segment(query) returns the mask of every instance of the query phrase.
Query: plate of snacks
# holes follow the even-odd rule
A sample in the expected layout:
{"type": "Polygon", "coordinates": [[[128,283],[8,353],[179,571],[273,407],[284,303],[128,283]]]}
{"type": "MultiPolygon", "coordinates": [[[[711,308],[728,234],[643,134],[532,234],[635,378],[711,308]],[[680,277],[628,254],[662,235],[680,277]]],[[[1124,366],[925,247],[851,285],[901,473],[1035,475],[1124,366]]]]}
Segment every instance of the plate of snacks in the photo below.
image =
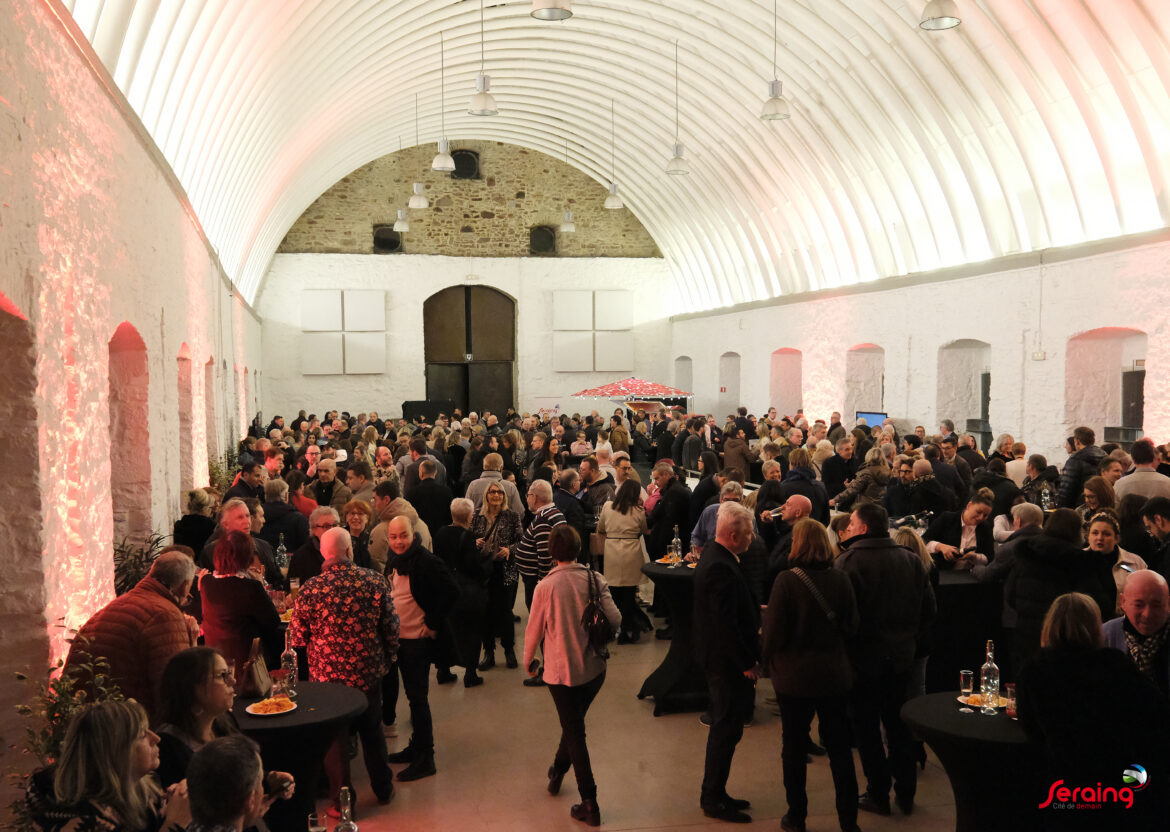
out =
{"type": "MultiPolygon", "coordinates": [[[[957,699],[960,703],[975,708],[979,708],[983,707],[983,698],[981,694],[974,693],[969,696],[958,695],[957,699]]],[[[998,701],[995,707],[1000,708],[1006,708],[1008,704],[1008,699],[1002,696],[998,696],[998,701]]]]}
{"type": "Polygon", "coordinates": [[[284,695],[279,695],[258,701],[246,707],[245,711],[249,714],[256,716],[275,716],[290,712],[297,708],[297,704],[284,695]]]}

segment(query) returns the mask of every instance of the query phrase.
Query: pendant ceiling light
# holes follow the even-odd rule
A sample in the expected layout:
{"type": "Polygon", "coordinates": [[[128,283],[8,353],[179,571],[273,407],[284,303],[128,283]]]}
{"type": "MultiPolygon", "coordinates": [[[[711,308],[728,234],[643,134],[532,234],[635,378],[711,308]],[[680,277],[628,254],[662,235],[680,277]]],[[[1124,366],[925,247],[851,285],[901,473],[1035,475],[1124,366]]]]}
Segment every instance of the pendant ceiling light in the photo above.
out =
{"type": "Polygon", "coordinates": [[[498,114],[496,102],[490,92],[490,76],[484,72],[484,11],[483,0],[480,0],[481,10],[481,69],[476,78],[476,92],[472,99],[468,110],[469,114],[479,116],[494,116],[498,114]]]}
{"type": "MultiPolygon", "coordinates": [[[[424,184],[416,181],[413,185],[413,193],[408,202],[408,208],[417,210],[429,208],[429,202],[424,193],[424,184]]],[[[419,127],[418,104],[418,95],[416,92],[415,97],[416,146],[419,146],[419,127]]]]}
{"type": "Polygon", "coordinates": [[[677,176],[689,174],[689,166],[684,157],[684,146],[679,140],[679,81],[678,58],[678,43],[676,39],[675,48],[675,108],[676,112],[675,139],[673,150],[673,155],[664,171],[669,175],[677,176]]]}
{"type": "Polygon", "coordinates": [[[961,22],[955,0],[930,0],[924,10],[919,25],[921,29],[931,31],[945,30],[957,27],[961,22]]]}
{"type": "Polygon", "coordinates": [[[531,16],[539,20],[549,20],[553,21],[564,20],[572,17],[571,0],[533,0],[532,5],[531,16]]]}
{"type": "Polygon", "coordinates": [[[782,94],[782,83],[777,77],[778,21],[778,0],[774,0],[774,45],[773,68],[773,79],[769,84],[769,97],[765,102],[759,117],[763,120],[784,120],[790,118],[789,104],[782,94]]]}
{"type": "Polygon", "coordinates": [[[393,230],[400,233],[409,232],[410,228],[409,221],[407,217],[407,213],[405,209],[397,209],[397,218],[393,226],[393,230]]]}
{"type": "Polygon", "coordinates": [[[445,59],[443,39],[443,34],[440,30],[441,74],[441,85],[440,89],[441,97],[441,136],[438,142],[438,152],[431,163],[432,171],[451,172],[455,170],[455,164],[450,152],[449,143],[445,135],[445,59]]]}
{"type": "MultiPolygon", "coordinates": [[[[576,229],[571,210],[565,210],[563,213],[563,220],[558,229],[560,233],[574,233],[576,229]]],[[[568,141],[566,138],[565,145],[565,165],[569,166],[568,145],[568,141]]]]}
{"type": "Polygon", "coordinates": [[[611,98],[611,180],[609,186],[609,192],[604,203],[605,209],[616,210],[624,208],[622,200],[618,194],[618,186],[616,182],[616,126],[614,102],[611,98]]]}

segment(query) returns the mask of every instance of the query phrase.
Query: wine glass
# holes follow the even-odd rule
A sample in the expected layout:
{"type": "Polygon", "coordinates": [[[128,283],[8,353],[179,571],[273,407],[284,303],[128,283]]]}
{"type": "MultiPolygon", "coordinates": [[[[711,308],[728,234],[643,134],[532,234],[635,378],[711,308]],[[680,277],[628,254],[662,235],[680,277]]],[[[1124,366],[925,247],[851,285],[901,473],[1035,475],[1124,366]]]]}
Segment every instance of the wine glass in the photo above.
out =
{"type": "MultiPolygon", "coordinates": [[[[960,689],[963,696],[968,700],[973,692],[973,671],[969,670],[962,670],[960,673],[960,689]]],[[[974,713],[973,709],[965,705],[959,711],[963,713],[974,713]]]]}

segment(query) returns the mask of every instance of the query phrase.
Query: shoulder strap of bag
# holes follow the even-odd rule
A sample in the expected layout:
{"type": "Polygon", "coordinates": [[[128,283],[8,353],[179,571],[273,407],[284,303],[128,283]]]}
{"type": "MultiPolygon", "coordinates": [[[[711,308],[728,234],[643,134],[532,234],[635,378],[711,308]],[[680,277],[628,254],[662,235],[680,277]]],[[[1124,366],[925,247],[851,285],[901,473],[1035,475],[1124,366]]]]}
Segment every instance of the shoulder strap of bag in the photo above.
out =
{"type": "Polygon", "coordinates": [[[790,570],[804,585],[813,596],[816,601],[831,623],[835,625],[837,621],[837,614],[830,607],[826,599],[811,579],[803,569],[797,567],[790,570]]]}

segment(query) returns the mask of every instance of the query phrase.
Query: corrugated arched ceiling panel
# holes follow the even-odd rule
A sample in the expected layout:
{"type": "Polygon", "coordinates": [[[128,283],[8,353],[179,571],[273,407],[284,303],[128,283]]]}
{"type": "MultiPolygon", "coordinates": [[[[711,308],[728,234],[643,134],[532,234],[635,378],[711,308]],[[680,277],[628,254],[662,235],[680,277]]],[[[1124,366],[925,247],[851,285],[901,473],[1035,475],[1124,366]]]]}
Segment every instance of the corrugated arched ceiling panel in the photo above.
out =
{"type": "Polygon", "coordinates": [[[757,118],[773,68],[773,3],[767,0],[576,0],[571,20],[551,24],[531,19],[529,0],[486,0],[484,53],[501,114],[485,119],[465,112],[480,65],[479,3],[453,0],[64,0],[75,19],[173,167],[224,264],[247,300],[255,299],[273,253],[289,227],[312,201],[349,171],[415,140],[414,97],[420,95],[420,141],[435,142],[444,113],[448,138],[506,141],[560,157],[568,138],[571,162],[602,183],[610,180],[610,101],[617,105],[616,177],[627,205],[654,236],[679,282],[675,311],[710,308],[1141,231],[1170,224],[1170,12],[1163,0],[958,0],[964,23],[954,31],[925,33],[915,25],[926,0],[779,0],[778,72],[794,118],[766,124],[757,118]],[[681,55],[681,132],[692,174],[673,178],[663,172],[674,138],[674,41],[681,55]],[[439,32],[446,38],[446,106],[440,107],[439,32]]]}

